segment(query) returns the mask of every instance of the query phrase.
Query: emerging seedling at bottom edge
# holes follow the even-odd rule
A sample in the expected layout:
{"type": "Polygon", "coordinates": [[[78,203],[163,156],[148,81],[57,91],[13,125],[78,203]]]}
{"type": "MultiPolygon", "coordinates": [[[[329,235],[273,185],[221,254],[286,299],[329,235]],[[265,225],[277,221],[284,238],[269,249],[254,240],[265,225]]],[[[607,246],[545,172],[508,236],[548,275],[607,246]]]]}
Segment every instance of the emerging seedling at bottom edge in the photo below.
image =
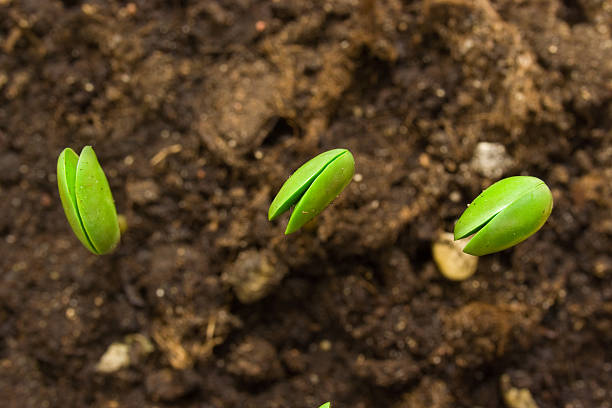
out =
{"type": "Polygon", "coordinates": [[[292,205],[296,204],[286,229],[285,234],[293,233],[315,217],[336,198],[349,183],[354,175],[354,158],[348,149],[334,149],[318,155],[300,167],[283,185],[269,208],[268,219],[272,220],[289,209],[292,205]]]}
{"type": "Polygon", "coordinates": [[[70,225],[76,236],[87,249],[97,255],[109,253],[116,247],[120,239],[120,228],[112,194],[106,177],[91,146],[85,146],[79,156],[70,148],[64,149],[58,158],[57,169],[58,187],[63,208],[70,225]]]}
{"type": "Polygon", "coordinates": [[[538,178],[527,176],[515,176],[498,181],[483,191],[468,207],[456,223],[454,231],[455,240],[464,238],[470,235],[475,234],[465,247],[464,252],[476,256],[480,256],[500,251],[516,245],[529,237],[541,228],[548,218],[552,210],[553,204],[552,194],[544,182],[538,178]]]}
{"type": "Polygon", "coordinates": [[[331,406],[330,402],[326,402],[328,403],[325,403],[318,408],[331,408],[331,406]]]}

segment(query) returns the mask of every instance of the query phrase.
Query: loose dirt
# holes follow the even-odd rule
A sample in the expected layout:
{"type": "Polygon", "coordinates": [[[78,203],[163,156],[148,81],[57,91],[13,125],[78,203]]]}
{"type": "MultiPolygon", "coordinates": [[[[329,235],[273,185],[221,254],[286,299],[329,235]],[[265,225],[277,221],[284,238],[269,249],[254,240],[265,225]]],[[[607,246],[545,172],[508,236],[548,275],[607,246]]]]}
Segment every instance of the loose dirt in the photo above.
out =
{"type": "Polygon", "coordinates": [[[0,399],[2,407],[254,407],[311,408],[331,399],[333,408],[500,407],[519,401],[543,407],[610,407],[612,391],[612,4],[606,0],[342,0],[326,1],[264,0],[80,1],[0,0],[0,399]],[[440,231],[451,231],[456,218],[479,192],[499,178],[519,174],[541,177],[553,191],[556,206],[543,230],[516,248],[481,258],[475,275],[461,282],[447,281],[435,267],[430,248],[440,231]],[[89,254],[71,233],[57,194],[55,170],[57,155],[66,145],[78,149],[93,144],[109,179],[119,209],[129,226],[116,253],[99,258],[89,254]],[[266,209],[285,179],[303,162],[326,149],[348,147],[356,158],[356,176],[341,196],[306,229],[284,237],[285,218],[269,223],[266,209]]]}

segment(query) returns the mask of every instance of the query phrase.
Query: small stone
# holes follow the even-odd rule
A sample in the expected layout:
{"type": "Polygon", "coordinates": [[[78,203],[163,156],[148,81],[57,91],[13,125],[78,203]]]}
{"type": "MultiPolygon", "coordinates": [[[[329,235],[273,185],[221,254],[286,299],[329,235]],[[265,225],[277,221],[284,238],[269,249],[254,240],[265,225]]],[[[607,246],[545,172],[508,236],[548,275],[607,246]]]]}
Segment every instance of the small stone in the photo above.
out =
{"type": "Polygon", "coordinates": [[[225,270],[222,275],[222,280],[231,286],[239,300],[243,303],[251,303],[259,300],[271,293],[288,271],[287,266],[279,260],[273,252],[266,250],[259,251],[255,250],[246,250],[239,255],[236,261],[225,270]]]}
{"type": "Polygon", "coordinates": [[[130,351],[128,345],[121,343],[112,343],[100,359],[95,368],[97,372],[107,374],[115,372],[130,365],[130,351]]]}
{"type": "Polygon", "coordinates": [[[482,142],[477,144],[471,163],[471,167],[482,175],[490,179],[498,178],[513,165],[513,161],[511,157],[507,155],[505,147],[503,145],[496,143],[482,142]]]}
{"type": "Polygon", "coordinates": [[[124,343],[118,342],[112,343],[100,359],[95,368],[97,372],[108,374],[113,373],[121,369],[140,362],[148,355],[154,351],[154,347],[150,340],[145,336],[139,333],[126,335],[124,343]]]}
{"type": "Polygon", "coordinates": [[[503,374],[500,379],[500,384],[502,391],[504,402],[507,408],[539,408],[529,390],[525,388],[514,388],[510,382],[510,378],[508,374],[503,374]]]}
{"type": "Polygon", "coordinates": [[[328,340],[322,340],[319,344],[320,349],[323,351],[330,351],[332,347],[332,343],[328,340]]]}
{"type": "Polygon", "coordinates": [[[450,193],[449,198],[451,201],[456,203],[460,201],[461,199],[461,193],[458,191],[454,191],[450,193]]]}
{"type": "Polygon", "coordinates": [[[455,241],[452,233],[441,232],[432,246],[432,252],[435,263],[443,276],[450,280],[459,281],[464,280],[472,276],[476,271],[478,263],[478,257],[467,254],[463,252],[463,248],[468,244],[470,238],[455,241]]]}

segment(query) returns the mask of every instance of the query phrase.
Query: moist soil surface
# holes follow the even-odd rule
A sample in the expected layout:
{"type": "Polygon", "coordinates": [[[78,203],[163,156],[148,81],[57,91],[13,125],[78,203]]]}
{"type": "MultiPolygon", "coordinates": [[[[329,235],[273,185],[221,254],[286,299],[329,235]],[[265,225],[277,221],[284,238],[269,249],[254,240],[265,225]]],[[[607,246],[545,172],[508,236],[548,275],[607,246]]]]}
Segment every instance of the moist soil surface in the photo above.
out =
{"type": "Polygon", "coordinates": [[[2,407],[316,407],[330,399],[333,407],[611,407],[612,397],[612,3],[607,0],[337,0],[333,1],[193,0],[156,1],[0,0],[0,399],[2,407]],[[475,275],[456,283],[441,276],[430,251],[440,231],[451,231],[458,216],[481,190],[502,177],[529,174],[545,180],[554,195],[554,209],[546,225],[527,241],[511,249],[480,258],[475,275]],[[97,258],[80,245],[65,219],[57,191],[56,160],[64,146],[79,150],[92,144],[109,180],[119,212],[129,224],[115,253],[97,258]],[[283,182],[299,165],[320,152],[337,147],[349,148],[357,160],[352,184],[315,221],[293,235],[283,236],[288,215],[269,223],[266,209],[283,182]]]}

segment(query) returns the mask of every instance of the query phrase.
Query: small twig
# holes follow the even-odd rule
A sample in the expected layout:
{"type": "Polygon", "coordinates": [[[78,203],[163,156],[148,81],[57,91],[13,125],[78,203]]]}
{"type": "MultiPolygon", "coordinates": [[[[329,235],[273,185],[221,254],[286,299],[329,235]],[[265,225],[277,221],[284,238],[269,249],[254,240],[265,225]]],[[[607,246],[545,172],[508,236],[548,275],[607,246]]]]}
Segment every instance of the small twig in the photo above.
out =
{"type": "Polygon", "coordinates": [[[178,144],[174,144],[166,147],[161,150],[150,159],[150,165],[155,166],[162,162],[169,155],[178,153],[182,151],[182,145],[178,144]]]}
{"type": "Polygon", "coordinates": [[[215,330],[216,322],[216,315],[213,315],[209,318],[206,331],[206,335],[207,341],[209,341],[213,339],[215,330]]]}

